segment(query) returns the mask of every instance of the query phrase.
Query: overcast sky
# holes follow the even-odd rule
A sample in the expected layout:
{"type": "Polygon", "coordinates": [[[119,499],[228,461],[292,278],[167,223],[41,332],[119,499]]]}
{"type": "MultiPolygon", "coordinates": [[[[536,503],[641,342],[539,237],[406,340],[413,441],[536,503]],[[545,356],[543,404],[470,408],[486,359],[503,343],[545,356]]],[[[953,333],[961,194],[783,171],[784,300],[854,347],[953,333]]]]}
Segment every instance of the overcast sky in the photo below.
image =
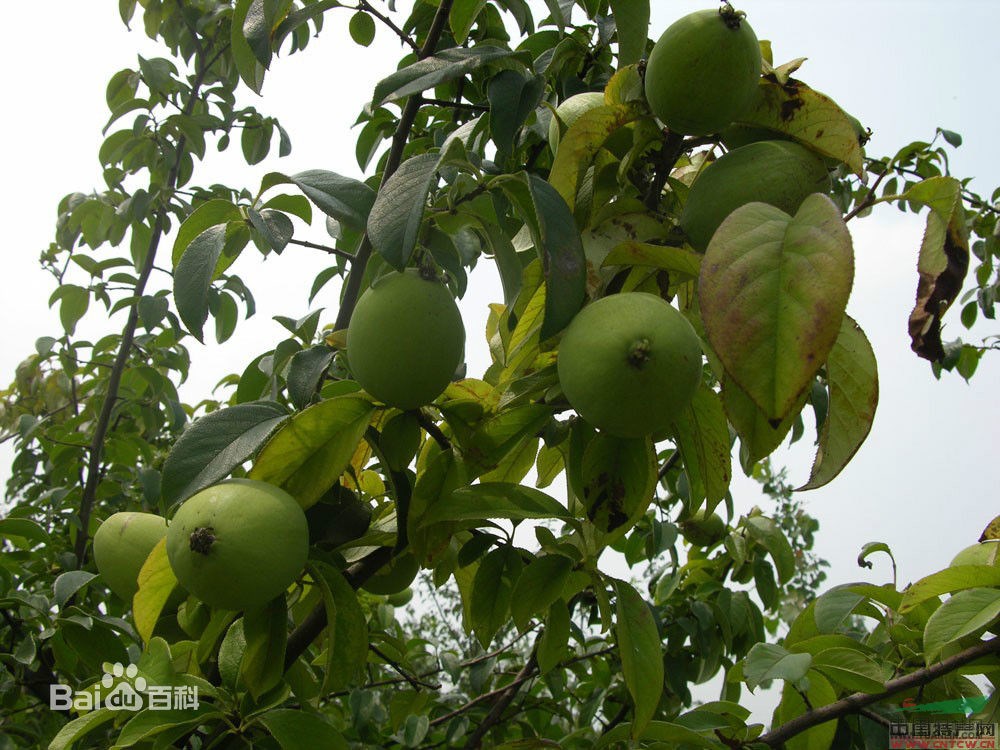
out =
{"type": "MultiPolygon", "coordinates": [[[[924,220],[887,207],[871,218],[851,222],[858,265],[850,311],[870,337],[879,360],[882,396],[873,432],[853,462],[830,487],[804,494],[822,526],[816,550],[832,562],[831,581],[887,580],[888,566],[862,571],[853,562],[863,543],[886,540],[896,552],[902,580],[914,580],[946,564],[959,549],[976,541],[984,525],[1000,511],[995,486],[1000,355],[987,356],[970,386],[954,374],[935,382],[928,366],[909,352],[906,324],[916,285],[915,264],[924,220]]],[[[136,51],[147,57],[162,54],[142,35],[140,23],[130,32],[120,23],[115,4],[61,0],[46,3],[43,18],[37,5],[13,2],[5,11],[8,57],[3,79],[7,104],[0,126],[6,293],[0,296],[0,381],[10,382],[16,363],[32,352],[35,338],[59,332],[58,317],[46,306],[54,281],[37,268],[38,253],[51,241],[58,200],[67,193],[101,187],[97,153],[107,112],[103,102],[106,82],[117,69],[136,66],[136,51]]],[[[987,0],[959,2],[781,2],[749,0],[741,5],[759,38],[772,40],[776,63],[803,56],[809,58],[798,77],[834,98],[875,132],[868,153],[891,153],[908,141],[933,137],[935,125],[961,132],[966,142],[951,158],[957,175],[975,177],[972,187],[988,194],[1000,181],[995,128],[1000,116],[995,77],[1000,61],[995,40],[995,4],[987,0]]],[[[277,60],[265,83],[262,100],[243,92],[263,113],[277,115],[292,136],[293,155],[247,168],[232,154],[214,155],[195,172],[197,183],[225,182],[255,190],[262,175],[275,169],[289,173],[318,167],[358,177],[351,126],[376,81],[392,71],[400,54],[398,41],[380,29],[375,44],[367,50],[355,47],[345,32],[349,11],[328,13],[327,28],[305,53],[277,60]]],[[[194,362],[191,380],[181,393],[196,402],[221,378],[285,336],[270,316],[306,314],[308,289],[326,257],[305,249],[291,248],[263,264],[251,249],[233,269],[251,285],[260,311],[225,345],[203,347],[189,340],[194,362]]],[[[462,304],[468,318],[470,375],[480,375],[487,362],[482,332],[487,303],[500,300],[494,271],[483,264],[462,304]]],[[[655,38],[675,17],[713,4],[655,0],[651,34],[655,38]]],[[[806,439],[792,451],[778,454],[796,484],[806,480],[814,451],[806,439]]],[[[755,485],[738,476],[733,486],[738,511],[762,501],[755,485]]],[[[99,310],[81,324],[79,336],[99,335],[112,329],[99,310]]],[[[330,323],[337,308],[332,285],[315,302],[330,323]]],[[[3,446],[0,481],[8,479],[9,446],[3,446]]],[[[324,241],[319,223],[300,238],[324,241]]],[[[945,337],[960,334],[956,310],[945,337]]],[[[994,326],[979,330],[981,336],[1000,330],[994,326]]]]}

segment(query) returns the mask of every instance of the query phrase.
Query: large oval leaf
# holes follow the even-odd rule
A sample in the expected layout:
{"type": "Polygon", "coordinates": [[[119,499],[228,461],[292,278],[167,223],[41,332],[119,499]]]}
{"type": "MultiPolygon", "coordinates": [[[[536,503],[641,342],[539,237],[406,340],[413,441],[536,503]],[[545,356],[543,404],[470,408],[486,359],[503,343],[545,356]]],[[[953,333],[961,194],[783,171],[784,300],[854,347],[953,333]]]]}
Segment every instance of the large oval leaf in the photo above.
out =
{"type": "Polygon", "coordinates": [[[924,630],[925,659],[928,665],[932,663],[946,645],[978,631],[990,625],[1000,617],[1000,590],[993,588],[976,588],[956,593],[930,616],[924,630]]]}
{"type": "Polygon", "coordinates": [[[367,222],[368,234],[373,246],[386,261],[399,270],[406,266],[416,245],[430,187],[438,166],[439,156],[435,153],[424,153],[413,157],[402,163],[399,168],[386,182],[378,193],[367,222]]]}
{"type": "Polygon", "coordinates": [[[718,228],[706,251],[699,282],[699,301],[708,338],[730,377],[752,398],[775,425],[788,416],[828,356],[838,336],[853,281],[854,265],[851,237],[835,204],[823,194],[810,195],[793,217],[766,203],[748,203],[732,213],[718,228]]]}
{"type": "Polygon", "coordinates": [[[663,690],[664,671],[659,632],[650,608],[632,586],[622,580],[613,580],[616,600],[615,633],[622,665],[622,670],[626,685],[634,703],[634,718],[632,724],[632,738],[638,738],[655,713],[663,690]]]}

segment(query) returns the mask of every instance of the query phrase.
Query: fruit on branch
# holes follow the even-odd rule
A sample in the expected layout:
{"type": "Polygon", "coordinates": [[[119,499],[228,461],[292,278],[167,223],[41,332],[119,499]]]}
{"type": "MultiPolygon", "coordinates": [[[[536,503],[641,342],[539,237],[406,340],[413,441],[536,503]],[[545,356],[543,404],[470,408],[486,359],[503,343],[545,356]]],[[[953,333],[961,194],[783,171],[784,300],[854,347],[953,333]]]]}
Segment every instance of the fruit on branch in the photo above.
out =
{"type": "Polygon", "coordinates": [[[138,589],[138,574],[151,551],[167,532],[167,521],[161,516],[143,512],[120,512],[112,515],[101,524],[93,537],[93,554],[98,571],[111,591],[130,602],[138,589]]]}
{"type": "Polygon", "coordinates": [[[728,215],[741,206],[754,201],[766,202],[793,216],[807,195],[817,192],[829,192],[831,183],[828,170],[820,158],[804,146],[788,141],[771,140],[752,143],[729,152],[705,168],[692,185],[679,222],[693,247],[701,252],[705,250],[717,228],[728,215]]]}
{"type": "Polygon", "coordinates": [[[758,40],[748,22],[727,3],[720,9],[711,9],[694,12],[676,21],[663,33],[650,54],[645,73],[645,93],[653,114],[673,132],[684,135],[705,135],[717,132],[743,114],[751,106],[761,72],[762,62],[758,40]]]}
{"type": "Polygon", "coordinates": [[[559,381],[567,400],[583,419],[602,430],[620,437],[639,437],[668,430],[681,411],[687,407],[698,387],[702,370],[702,350],[700,340],[690,324],[678,310],[656,295],[640,292],[628,292],[604,297],[584,307],[569,325],[560,344],[557,363],[559,381]]]}
{"type": "Polygon", "coordinates": [[[303,569],[308,554],[309,532],[304,512],[292,496],[273,485],[249,479],[232,479],[204,489],[184,502],[173,518],[167,530],[167,556],[174,573],[181,585],[208,605],[221,609],[240,610],[261,606],[285,591],[303,569]]]}
{"type": "Polygon", "coordinates": [[[605,98],[603,92],[584,92],[572,96],[563,101],[556,109],[555,115],[550,121],[548,135],[548,139],[552,153],[556,152],[563,133],[573,125],[585,112],[605,104],[605,98]]]}
{"type": "Polygon", "coordinates": [[[348,329],[347,354],[350,369],[358,383],[369,393],[387,404],[402,409],[414,409],[433,401],[448,385],[464,358],[465,333],[461,314],[447,286],[430,273],[415,269],[408,269],[401,273],[392,273],[379,279],[359,299],[348,329]]]}
{"type": "Polygon", "coordinates": [[[398,607],[404,606],[412,600],[413,596],[413,591],[411,587],[407,586],[403,590],[393,594],[390,594],[387,598],[387,603],[393,606],[398,607]]]}
{"type": "Polygon", "coordinates": [[[393,558],[388,564],[362,584],[362,588],[372,593],[382,595],[389,595],[398,594],[408,588],[415,578],[419,570],[419,564],[414,556],[409,553],[404,553],[393,558]]]}

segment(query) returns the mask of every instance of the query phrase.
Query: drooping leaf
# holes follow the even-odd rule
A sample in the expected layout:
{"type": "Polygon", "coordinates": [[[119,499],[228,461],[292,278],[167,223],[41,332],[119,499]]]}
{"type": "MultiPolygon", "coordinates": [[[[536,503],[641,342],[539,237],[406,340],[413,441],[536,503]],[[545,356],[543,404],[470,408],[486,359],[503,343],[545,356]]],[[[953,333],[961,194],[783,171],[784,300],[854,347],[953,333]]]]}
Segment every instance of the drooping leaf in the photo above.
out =
{"type": "Polygon", "coordinates": [[[919,276],[916,303],[909,319],[909,331],[912,349],[919,356],[934,362],[944,359],[945,354],[941,339],[941,319],[961,291],[970,261],[969,242],[965,225],[961,183],[957,179],[949,177],[935,177],[920,182],[905,194],[909,200],[927,205],[930,209],[919,255],[918,268],[919,276]]]}
{"type": "Polygon", "coordinates": [[[650,0],[610,0],[611,11],[615,21],[619,43],[618,68],[638,62],[645,56],[647,37],[649,33],[650,7],[650,0]]]}
{"type": "Polygon", "coordinates": [[[540,103],[545,89],[544,78],[540,76],[533,77],[513,69],[502,71],[491,79],[487,90],[490,106],[489,123],[491,136],[498,149],[498,163],[502,163],[514,149],[516,135],[528,117],[540,103]]]}
{"type": "Polygon", "coordinates": [[[570,632],[570,617],[567,604],[564,600],[558,599],[549,608],[545,621],[544,630],[539,638],[536,656],[540,673],[544,674],[554,668],[564,657],[567,652],[567,645],[570,632]]]}
{"type": "Polygon", "coordinates": [[[692,505],[699,506],[702,499],[707,499],[707,507],[712,510],[725,498],[732,475],[730,441],[728,426],[720,397],[715,391],[702,384],[688,407],[681,413],[675,423],[675,429],[689,483],[692,505]]]}
{"type": "Polygon", "coordinates": [[[382,187],[374,201],[367,223],[369,237],[375,250],[391,265],[400,270],[406,266],[415,248],[426,207],[427,198],[438,166],[439,156],[435,153],[422,153],[407,159],[382,187]]]}
{"type": "Polygon", "coordinates": [[[368,649],[368,626],[356,592],[337,569],[325,563],[313,562],[309,568],[322,591],[327,614],[327,650],[326,673],[324,681],[324,691],[342,689],[352,683],[366,662],[368,649]]]}
{"type": "Polygon", "coordinates": [[[238,405],[210,413],[192,423],[177,440],[164,463],[161,488],[162,497],[168,505],[184,500],[198,491],[223,479],[255,453],[274,430],[289,417],[285,408],[275,402],[257,401],[238,405]]]}
{"type": "Polygon", "coordinates": [[[368,47],[374,40],[376,32],[376,25],[374,20],[367,12],[361,11],[357,11],[351,18],[349,24],[349,31],[352,39],[361,46],[368,47]]]}
{"type": "Polygon", "coordinates": [[[364,229],[376,197],[375,191],[363,182],[325,170],[313,169],[289,176],[276,172],[268,173],[262,181],[261,193],[277,184],[289,183],[295,185],[327,215],[354,229],[364,229]]]}
{"type": "Polygon", "coordinates": [[[269,248],[280,253],[292,238],[294,230],[291,220],[282,212],[270,209],[263,209],[259,212],[251,209],[248,213],[251,224],[264,240],[269,248]]]}
{"type": "Polygon", "coordinates": [[[265,66],[261,64],[245,34],[244,27],[252,6],[261,0],[237,0],[232,14],[230,42],[233,60],[241,78],[251,90],[258,94],[261,90],[265,74],[265,66]]]}
{"type": "Polygon", "coordinates": [[[625,682],[635,707],[631,733],[633,738],[639,737],[655,713],[663,691],[664,669],[659,632],[651,610],[647,604],[631,585],[621,580],[612,580],[616,596],[615,633],[625,682]]]}
{"type": "Polygon", "coordinates": [[[509,50],[484,44],[469,48],[455,48],[444,50],[395,72],[378,83],[373,94],[372,107],[378,107],[388,102],[398,100],[413,94],[417,94],[463,76],[481,66],[489,62],[507,57],[513,53],[509,50]]]}
{"type": "Polygon", "coordinates": [[[589,519],[604,533],[623,533],[642,517],[653,498],[656,475],[655,451],[649,439],[631,439],[619,438],[602,433],[595,436],[586,447],[581,474],[581,497],[589,519]]]}
{"type": "Polygon", "coordinates": [[[867,436],[872,426],[878,399],[877,365],[874,352],[863,332],[854,320],[845,314],[840,335],[829,356],[826,367],[830,393],[829,411],[820,434],[819,445],[809,481],[800,490],[813,489],[824,485],[836,477],[857,451],[867,436]]]}
{"type": "Polygon", "coordinates": [[[259,717],[258,721],[265,726],[283,750],[312,750],[320,747],[332,750],[348,750],[348,744],[341,734],[327,721],[321,715],[297,709],[272,709],[259,717]]]}
{"type": "Polygon", "coordinates": [[[722,401],[726,415],[740,438],[743,452],[745,456],[744,465],[751,465],[772,453],[781,443],[792,427],[807,399],[807,393],[803,393],[799,403],[790,411],[789,415],[776,426],[771,423],[757,404],[747,395],[745,391],[729,378],[724,378],[721,390],[722,401]]]}
{"type": "Polygon", "coordinates": [[[484,649],[488,647],[499,628],[507,621],[513,588],[521,572],[521,561],[518,553],[510,544],[490,551],[481,561],[475,575],[471,598],[470,615],[473,628],[480,643],[484,649]]]}
{"type": "Polygon", "coordinates": [[[801,81],[790,79],[784,86],[772,80],[761,79],[754,106],[740,118],[739,122],[785,133],[820,153],[843,162],[859,177],[863,172],[863,154],[855,126],[849,116],[829,97],[810,88],[801,81]]]}
{"type": "Polygon", "coordinates": [[[456,43],[464,44],[476,19],[487,3],[487,0],[454,0],[449,15],[449,25],[456,43]]]}
{"type": "Polygon", "coordinates": [[[319,387],[335,355],[335,351],[326,345],[319,345],[296,353],[291,359],[287,376],[287,384],[289,397],[296,408],[303,409],[317,393],[319,387]]]}
{"type": "Polygon", "coordinates": [[[586,261],[580,236],[571,212],[563,199],[551,185],[535,175],[520,173],[520,175],[497,179],[497,185],[502,188],[529,231],[537,253],[542,260],[545,283],[545,314],[540,334],[543,341],[564,329],[583,305],[586,291],[586,261]]]}
{"type": "Polygon", "coordinates": [[[751,690],[770,680],[781,679],[794,683],[802,679],[808,671],[813,657],[807,653],[792,653],[778,644],[758,643],[752,647],[743,664],[743,672],[744,680],[751,690]]]}
{"type": "Polygon", "coordinates": [[[261,608],[248,611],[243,616],[243,631],[246,645],[240,668],[240,676],[254,698],[258,698],[280,682],[284,673],[284,661],[288,630],[288,613],[284,593],[272,600],[261,608]]]}
{"type": "Polygon", "coordinates": [[[180,317],[189,330],[198,340],[202,341],[202,330],[209,313],[209,289],[226,242],[226,225],[215,225],[205,230],[188,244],[176,266],[174,274],[174,298],[180,317]]]}
{"type": "Polygon", "coordinates": [[[160,540],[149,554],[138,575],[138,589],[133,598],[132,609],[137,631],[144,642],[149,642],[164,606],[177,584],[177,580],[169,563],[166,552],[166,538],[160,540]]]}
{"type": "Polygon", "coordinates": [[[774,425],[786,418],[828,356],[838,336],[853,280],[854,265],[851,239],[838,208],[826,195],[814,194],[806,198],[794,218],[764,203],[749,203],[736,210],[720,225],[706,251],[699,283],[699,301],[708,338],[729,376],[754,400],[774,425]]]}
{"type": "Polygon", "coordinates": [[[787,582],[795,573],[795,555],[787,538],[778,524],[771,519],[764,516],[751,516],[746,518],[745,524],[751,536],[767,550],[773,561],[781,583],[787,582]]]}
{"type": "Polygon", "coordinates": [[[925,659],[928,666],[937,658],[944,647],[991,625],[1000,617],[1000,590],[993,588],[975,588],[955,593],[930,616],[924,629],[924,649],[925,659]]]}
{"type": "Polygon", "coordinates": [[[270,439],[260,452],[249,474],[250,478],[271,483],[284,489],[295,498],[303,508],[308,508],[317,502],[345,471],[369,423],[374,408],[370,401],[355,395],[347,395],[328,399],[305,409],[288,420],[270,439]]]}

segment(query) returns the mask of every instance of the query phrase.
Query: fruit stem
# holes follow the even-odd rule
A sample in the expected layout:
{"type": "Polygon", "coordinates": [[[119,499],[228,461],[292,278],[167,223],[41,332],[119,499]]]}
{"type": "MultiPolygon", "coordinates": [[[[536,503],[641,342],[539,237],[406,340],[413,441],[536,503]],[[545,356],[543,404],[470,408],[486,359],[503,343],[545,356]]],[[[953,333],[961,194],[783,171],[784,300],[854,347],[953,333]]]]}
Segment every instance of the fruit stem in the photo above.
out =
{"type": "Polygon", "coordinates": [[[215,541],[214,530],[212,527],[198,527],[190,534],[190,549],[193,551],[203,555],[207,555],[215,541]]]}
{"type": "Polygon", "coordinates": [[[643,367],[650,358],[650,343],[648,339],[643,338],[633,343],[629,350],[628,357],[628,361],[630,365],[638,369],[643,367]]]}

